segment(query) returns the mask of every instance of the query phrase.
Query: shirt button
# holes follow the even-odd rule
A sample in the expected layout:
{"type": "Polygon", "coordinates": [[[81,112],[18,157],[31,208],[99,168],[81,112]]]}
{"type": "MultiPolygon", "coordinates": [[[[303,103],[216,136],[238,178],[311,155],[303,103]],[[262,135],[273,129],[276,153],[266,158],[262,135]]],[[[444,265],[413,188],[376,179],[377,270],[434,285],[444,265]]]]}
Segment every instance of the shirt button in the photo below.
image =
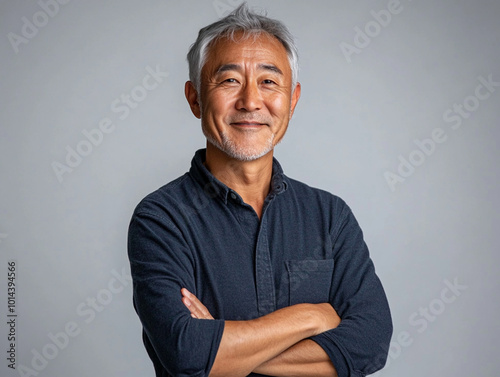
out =
{"type": "Polygon", "coordinates": [[[235,200],[237,197],[235,193],[233,191],[230,195],[233,200],[235,200]]]}

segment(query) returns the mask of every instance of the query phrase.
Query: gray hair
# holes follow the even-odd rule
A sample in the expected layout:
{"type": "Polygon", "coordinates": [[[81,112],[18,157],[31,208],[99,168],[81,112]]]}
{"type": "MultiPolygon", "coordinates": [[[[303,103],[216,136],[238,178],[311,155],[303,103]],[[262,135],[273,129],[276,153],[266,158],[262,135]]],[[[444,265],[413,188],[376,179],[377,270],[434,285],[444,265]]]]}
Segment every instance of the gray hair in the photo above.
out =
{"type": "Polygon", "coordinates": [[[225,37],[234,40],[234,36],[236,32],[243,31],[244,36],[257,36],[262,33],[266,33],[278,39],[286,49],[292,73],[292,91],[298,80],[298,50],[293,36],[285,25],[281,21],[272,19],[264,15],[260,15],[254,12],[250,11],[245,1],[230,14],[216,22],[205,27],[200,30],[196,41],[190,48],[187,57],[189,68],[189,77],[199,94],[200,93],[201,79],[201,72],[206,60],[208,52],[208,48],[212,42],[225,37]]]}

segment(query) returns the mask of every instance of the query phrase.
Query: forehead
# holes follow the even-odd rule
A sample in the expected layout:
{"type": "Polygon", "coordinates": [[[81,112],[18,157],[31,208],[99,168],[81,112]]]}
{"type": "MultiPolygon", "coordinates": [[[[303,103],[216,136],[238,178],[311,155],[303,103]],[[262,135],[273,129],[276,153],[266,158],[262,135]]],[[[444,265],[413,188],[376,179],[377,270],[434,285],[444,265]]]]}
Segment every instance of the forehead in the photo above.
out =
{"type": "Polygon", "coordinates": [[[280,69],[285,75],[291,75],[291,69],[286,50],[282,43],[275,37],[265,33],[245,35],[241,32],[235,33],[234,38],[223,37],[216,40],[208,47],[207,58],[202,70],[207,75],[213,74],[220,66],[228,64],[248,65],[249,64],[269,64],[274,65],[280,69]]]}

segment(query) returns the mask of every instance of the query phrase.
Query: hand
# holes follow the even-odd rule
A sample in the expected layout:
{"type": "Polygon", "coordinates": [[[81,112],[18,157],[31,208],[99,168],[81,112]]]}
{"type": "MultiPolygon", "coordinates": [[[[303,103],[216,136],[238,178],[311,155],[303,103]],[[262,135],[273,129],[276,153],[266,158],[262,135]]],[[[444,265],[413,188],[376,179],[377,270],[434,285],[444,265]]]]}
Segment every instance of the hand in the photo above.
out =
{"type": "Polygon", "coordinates": [[[187,308],[188,308],[191,313],[191,317],[198,319],[215,319],[210,313],[206,307],[201,303],[195,295],[190,292],[185,288],[182,288],[181,291],[182,297],[182,301],[187,308]]]}

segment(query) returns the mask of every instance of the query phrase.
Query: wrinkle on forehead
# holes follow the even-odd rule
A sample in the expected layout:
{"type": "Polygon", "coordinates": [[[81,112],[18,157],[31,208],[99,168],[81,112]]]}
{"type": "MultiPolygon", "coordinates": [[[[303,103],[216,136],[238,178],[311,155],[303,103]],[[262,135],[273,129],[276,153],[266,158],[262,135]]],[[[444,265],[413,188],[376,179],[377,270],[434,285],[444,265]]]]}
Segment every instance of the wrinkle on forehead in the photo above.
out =
{"type": "MultiPolygon", "coordinates": [[[[269,55],[269,63],[273,61],[284,59],[282,63],[286,62],[286,71],[290,70],[287,74],[291,74],[291,69],[289,58],[285,46],[281,43],[279,39],[264,31],[257,31],[254,33],[245,33],[241,31],[231,36],[221,36],[213,41],[207,51],[207,57],[202,70],[202,77],[210,73],[205,70],[210,66],[211,75],[221,67],[213,67],[214,61],[216,61],[227,51],[224,47],[232,45],[245,45],[239,50],[240,56],[247,58],[253,58],[259,56],[269,55]]],[[[231,65],[235,65],[228,61],[229,65],[222,61],[222,66],[231,65]]],[[[272,64],[263,64],[267,66],[275,66],[272,64]]],[[[278,69],[280,74],[285,72],[278,69]]]]}

